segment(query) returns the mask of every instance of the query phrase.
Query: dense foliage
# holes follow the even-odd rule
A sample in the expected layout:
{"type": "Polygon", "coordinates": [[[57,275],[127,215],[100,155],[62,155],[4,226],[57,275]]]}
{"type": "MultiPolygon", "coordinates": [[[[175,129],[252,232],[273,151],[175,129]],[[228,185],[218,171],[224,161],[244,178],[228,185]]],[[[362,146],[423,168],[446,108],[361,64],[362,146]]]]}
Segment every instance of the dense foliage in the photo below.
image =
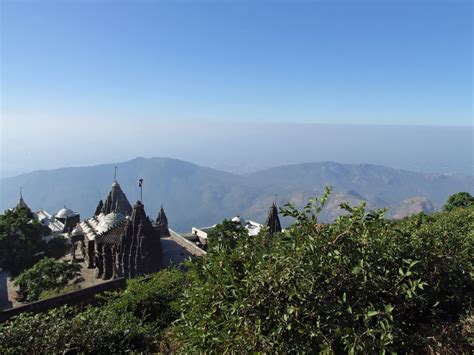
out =
{"type": "Polygon", "coordinates": [[[147,279],[142,278],[129,281],[126,290],[121,293],[114,293],[107,296],[100,306],[88,307],[83,310],[71,307],[64,307],[40,314],[35,315],[23,314],[0,326],[0,353],[7,354],[29,353],[33,350],[37,353],[79,352],[94,353],[114,353],[132,349],[143,351],[158,350],[161,345],[164,329],[179,316],[180,310],[178,301],[186,285],[186,275],[178,270],[166,270],[158,273],[147,279]]]}
{"type": "Polygon", "coordinates": [[[317,224],[318,205],[310,204],[301,213],[288,204],[284,212],[298,221],[285,232],[275,236],[267,247],[262,241],[263,235],[256,238],[241,238],[234,248],[211,250],[209,256],[190,266],[191,287],[184,292],[184,313],[173,331],[184,350],[192,352],[204,350],[216,351],[311,352],[315,351],[354,352],[404,351],[425,349],[429,346],[454,347],[452,343],[461,332],[457,327],[470,309],[473,293],[474,209],[463,209],[433,216],[420,215],[397,222],[385,221],[382,212],[367,213],[362,206],[355,208],[344,205],[350,214],[339,218],[335,223],[328,225],[317,224]],[[446,340],[442,336],[447,325],[451,325],[455,335],[446,340]]]}
{"type": "Polygon", "coordinates": [[[11,210],[7,210],[4,214],[0,214],[0,269],[7,270],[14,276],[19,274],[31,267],[44,256],[56,258],[63,256],[68,247],[63,237],[54,238],[47,242],[43,238],[51,234],[51,230],[34,219],[30,210],[26,208],[17,208],[11,210]]]}
{"type": "Polygon", "coordinates": [[[208,244],[207,248],[210,250],[217,249],[223,249],[227,250],[229,249],[233,249],[237,243],[237,241],[247,236],[247,231],[242,226],[239,222],[235,222],[230,220],[225,220],[213,228],[208,234],[208,244]]]}
{"type": "Polygon", "coordinates": [[[465,208],[474,205],[474,197],[467,192],[460,192],[449,196],[449,197],[445,205],[444,206],[444,210],[449,211],[453,210],[455,208],[465,208]]]}
{"type": "Polygon", "coordinates": [[[322,205],[313,199],[301,212],[288,203],[281,211],[294,218],[296,222],[285,231],[269,239],[263,231],[258,237],[248,237],[229,220],[215,229],[208,255],[188,264],[186,273],[176,270],[162,271],[149,278],[130,281],[126,291],[108,296],[102,305],[81,310],[66,308],[34,316],[24,314],[0,327],[0,353],[70,351],[98,352],[179,350],[185,352],[341,352],[356,353],[441,351],[454,353],[471,352],[474,339],[464,324],[472,323],[474,232],[474,206],[430,215],[419,214],[399,221],[388,221],[383,218],[383,211],[368,212],[362,207],[341,206],[349,212],[331,224],[318,224],[317,217],[322,205]]]}
{"type": "Polygon", "coordinates": [[[4,215],[0,215],[0,268],[6,270],[10,271],[13,275],[17,275],[27,268],[31,267],[47,249],[46,244],[42,238],[50,234],[50,229],[31,218],[31,212],[25,208],[14,208],[16,209],[5,211],[4,215]]]}
{"type": "Polygon", "coordinates": [[[79,264],[73,262],[61,261],[56,261],[51,258],[43,258],[32,267],[15,278],[14,283],[19,289],[18,293],[21,301],[33,302],[39,299],[41,294],[47,291],[57,291],[62,289],[70,283],[80,283],[83,279],[80,272],[81,268],[79,264]]]}

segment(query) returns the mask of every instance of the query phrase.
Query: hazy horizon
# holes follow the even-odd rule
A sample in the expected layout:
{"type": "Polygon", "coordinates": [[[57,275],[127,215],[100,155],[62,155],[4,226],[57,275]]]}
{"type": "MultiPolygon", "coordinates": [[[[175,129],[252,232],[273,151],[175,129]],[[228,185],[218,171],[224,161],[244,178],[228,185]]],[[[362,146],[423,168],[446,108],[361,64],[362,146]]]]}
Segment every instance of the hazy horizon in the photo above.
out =
{"type": "MultiPolygon", "coordinates": [[[[256,171],[280,165],[322,161],[333,161],[341,163],[369,163],[422,172],[473,175],[473,127],[461,127],[309,124],[256,122],[244,124],[228,122],[209,122],[204,130],[200,122],[150,122],[140,126],[131,121],[124,121],[114,125],[109,122],[85,122],[74,129],[75,137],[87,137],[87,142],[71,140],[69,127],[56,125],[55,131],[60,133],[53,139],[44,139],[31,151],[28,142],[34,140],[45,121],[32,121],[23,128],[20,136],[5,134],[1,163],[1,178],[35,170],[51,169],[74,166],[85,166],[118,162],[140,157],[167,157],[189,161],[193,163],[239,174],[256,171]]],[[[47,127],[56,123],[48,122],[47,127]]]]}

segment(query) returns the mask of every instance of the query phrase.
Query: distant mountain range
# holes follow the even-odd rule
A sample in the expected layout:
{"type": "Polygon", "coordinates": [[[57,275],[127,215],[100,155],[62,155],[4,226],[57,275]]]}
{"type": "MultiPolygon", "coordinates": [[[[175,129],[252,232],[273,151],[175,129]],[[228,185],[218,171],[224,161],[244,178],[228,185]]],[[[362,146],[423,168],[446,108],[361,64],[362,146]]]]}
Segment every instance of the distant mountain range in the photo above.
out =
{"type": "Polygon", "coordinates": [[[132,205],[139,197],[138,178],[144,178],[143,201],[147,212],[151,218],[155,219],[161,204],[165,208],[171,228],[180,231],[189,231],[192,226],[206,226],[237,215],[264,223],[268,209],[275,198],[280,206],[289,201],[300,207],[311,197],[320,196],[326,185],[331,185],[334,189],[321,218],[326,221],[333,219],[341,213],[339,203],[346,201],[353,205],[365,200],[369,208],[389,207],[388,216],[396,218],[423,211],[428,213],[440,208],[451,193],[466,191],[474,195],[474,177],[418,173],[369,164],[354,165],[325,162],[281,166],[245,175],[238,175],[196,165],[188,162],[166,158],[137,158],[121,163],[38,171],[0,180],[0,208],[4,210],[15,205],[22,187],[25,201],[34,211],[41,208],[54,213],[64,206],[80,212],[81,217],[89,217],[94,212],[100,197],[104,199],[112,186],[114,166],[118,166],[117,179],[132,205]]]}

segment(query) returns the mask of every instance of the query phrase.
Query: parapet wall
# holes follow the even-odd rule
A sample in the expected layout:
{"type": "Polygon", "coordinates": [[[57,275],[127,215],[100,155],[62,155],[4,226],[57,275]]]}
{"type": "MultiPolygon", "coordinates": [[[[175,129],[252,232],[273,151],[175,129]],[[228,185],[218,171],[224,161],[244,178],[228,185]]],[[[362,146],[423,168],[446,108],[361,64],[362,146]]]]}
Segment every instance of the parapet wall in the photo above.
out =
{"type": "Polygon", "coordinates": [[[207,254],[207,252],[203,250],[196,245],[180,235],[180,234],[170,229],[169,228],[171,238],[177,242],[180,246],[184,248],[191,254],[195,256],[202,256],[207,254]]]}
{"type": "Polygon", "coordinates": [[[34,314],[43,312],[65,305],[85,305],[94,302],[96,295],[106,291],[113,291],[126,288],[126,278],[119,278],[107,282],[75,291],[70,292],[43,300],[20,306],[15,308],[11,308],[0,312],[0,323],[5,321],[12,317],[25,312],[29,312],[34,314]]]}

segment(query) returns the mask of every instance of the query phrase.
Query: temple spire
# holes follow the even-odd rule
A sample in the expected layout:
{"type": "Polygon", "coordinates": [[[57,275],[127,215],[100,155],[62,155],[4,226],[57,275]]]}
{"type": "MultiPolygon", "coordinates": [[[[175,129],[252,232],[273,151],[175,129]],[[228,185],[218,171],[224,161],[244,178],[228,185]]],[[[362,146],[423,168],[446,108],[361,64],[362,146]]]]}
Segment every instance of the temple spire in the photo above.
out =
{"type": "Polygon", "coordinates": [[[156,227],[158,230],[160,234],[160,236],[167,236],[171,233],[169,233],[168,224],[168,220],[164,210],[163,206],[162,204],[156,220],[156,227]]]}
{"type": "Polygon", "coordinates": [[[20,187],[20,194],[19,199],[17,203],[17,208],[27,208],[28,210],[28,207],[24,201],[22,194],[22,187],[20,187]]]}
{"type": "Polygon", "coordinates": [[[281,232],[282,229],[278,214],[278,210],[275,201],[270,208],[269,211],[266,223],[266,227],[267,226],[269,231],[269,235],[272,236],[276,233],[281,232]]]}
{"type": "Polygon", "coordinates": [[[157,222],[157,225],[168,225],[168,222],[167,217],[164,210],[163,205],[161,205],[160,211],[159,211],[156,222],[157,222]]]}
{"type": "Polygon", "coordinates": [[[94,216],[96,216],[100,214],[102,212],[103,206],[104,205],[102,199],[100,199],[95,211],[94,216]]]}
{"type": "Polygon", "coordinates": [[[117,170],[117,166],[115,166],[114,169],[114,182],[118,181],[116,180],[117,170]]]}
{"type": "Polygon", "coordinates": [[[17,203],[15,208],[18,209],[23,208],[27,210],[28,211],[28,215],[31,215],[32,217],[32,212],[31,210],[24,200],[22,194],[22,187],[20,187],[20,194],[19,199],[17,203]]]}
{"type": "Polygon", "coordinates": [[[111,190],[108,195],[103,205],[102,211],[104,214],[108,214],[112,212],[119,213],[125,215],[131,215],[132,211],[132,207],[125,195],[120,186],[116,180],[113,181],[111,190]]]}

